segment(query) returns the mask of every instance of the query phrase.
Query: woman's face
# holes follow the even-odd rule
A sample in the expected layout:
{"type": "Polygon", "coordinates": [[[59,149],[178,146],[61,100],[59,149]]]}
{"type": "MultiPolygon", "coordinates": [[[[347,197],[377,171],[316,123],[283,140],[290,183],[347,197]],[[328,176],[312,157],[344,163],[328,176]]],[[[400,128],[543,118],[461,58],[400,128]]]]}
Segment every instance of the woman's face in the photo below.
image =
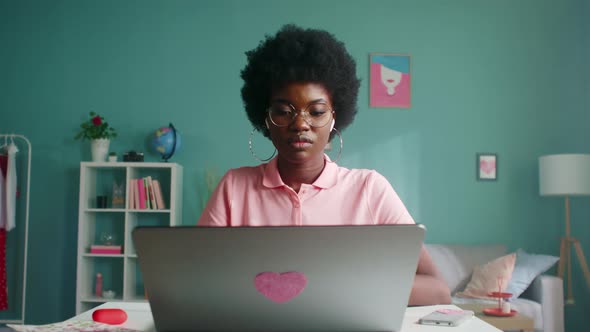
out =
{"type": "Polygon", "coordinates": [[[323,162],[324,148],[328,142],[335,114],[331,112],[332,108],[331,98],[328,92],[321,84],[308,82],[296,82],[287,84],[284,88],[272,92],[270,102],[273,115],[267,115],[266,121],[270,132],[270,137],[279,154],[279,158],[291,163],[302,164],[310,161],[323,162]],[[293,107],[296,115],[292,118],[293,111],[293,107]]]}

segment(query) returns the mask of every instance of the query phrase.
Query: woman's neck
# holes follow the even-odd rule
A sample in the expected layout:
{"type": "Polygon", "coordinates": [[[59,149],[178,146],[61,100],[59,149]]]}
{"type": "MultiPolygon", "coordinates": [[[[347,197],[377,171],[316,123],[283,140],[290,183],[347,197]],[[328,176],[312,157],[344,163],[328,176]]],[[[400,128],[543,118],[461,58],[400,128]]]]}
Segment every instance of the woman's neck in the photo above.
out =
{"type": "Polygon", "coordinates": [[[280,176],[284,183],[298,193],[302,184],[311,184],[319,177],[325,166],[325,161],[322,154],[321,158],[300,164],[287,161],[280,158],[277,161],[277,165],[280,176]]]}

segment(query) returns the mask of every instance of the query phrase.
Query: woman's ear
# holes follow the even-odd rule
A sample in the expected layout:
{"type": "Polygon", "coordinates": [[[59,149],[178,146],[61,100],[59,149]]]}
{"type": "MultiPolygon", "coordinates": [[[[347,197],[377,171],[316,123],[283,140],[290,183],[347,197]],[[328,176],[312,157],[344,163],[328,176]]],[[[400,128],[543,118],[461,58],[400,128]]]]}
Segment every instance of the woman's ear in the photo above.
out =
{"type": "Polygon", "coordinates": [[[330,132],[334,129],[335,121],[333,118],[330,128],[330,132]]]}

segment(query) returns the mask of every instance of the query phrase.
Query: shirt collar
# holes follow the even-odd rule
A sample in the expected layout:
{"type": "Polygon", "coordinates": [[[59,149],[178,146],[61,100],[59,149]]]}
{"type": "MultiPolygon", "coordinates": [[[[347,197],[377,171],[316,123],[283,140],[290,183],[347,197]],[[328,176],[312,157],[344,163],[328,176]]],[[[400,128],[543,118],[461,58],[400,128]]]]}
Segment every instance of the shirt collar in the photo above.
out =
{"type": "MultiPolygon", "coordinates": [[[[325,166],[320,175],[312,185],[319,188],[326,189],[330,188],[336,185],[338,181],[338,166],[333,162],[330,159],[326,154],[324,154],[325,166]]],[[[274,188],[286,186],[282,180],[278,171],[278,156],[277,156],[263,166],[263,176],[262,183],[265,187],[274,188]]]]}
{"type": "Polygon", "coordinates": [[[284,182],[282,180],[278,171],[277,161],[278,155],[271,160],[267,163],[263,165],[263,177],[262,184],[266,187],[271,188],[275,188],[285,186],[284,182]]]}

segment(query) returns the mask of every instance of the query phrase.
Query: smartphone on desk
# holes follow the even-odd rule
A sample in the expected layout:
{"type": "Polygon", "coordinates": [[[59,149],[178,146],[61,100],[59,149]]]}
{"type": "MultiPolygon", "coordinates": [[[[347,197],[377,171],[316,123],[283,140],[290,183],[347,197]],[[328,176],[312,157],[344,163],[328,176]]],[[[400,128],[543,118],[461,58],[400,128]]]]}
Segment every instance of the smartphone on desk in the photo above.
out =
{"type": "Polygon", "coordinates": [[[467,310],[447,310],[443,309],[432,312],[423,317],[419,318],[419,324],[425,325],[446,326],[455,327],[453,326],[458,326],[467,320],[474,316],[474,312],[467,310]]]}

